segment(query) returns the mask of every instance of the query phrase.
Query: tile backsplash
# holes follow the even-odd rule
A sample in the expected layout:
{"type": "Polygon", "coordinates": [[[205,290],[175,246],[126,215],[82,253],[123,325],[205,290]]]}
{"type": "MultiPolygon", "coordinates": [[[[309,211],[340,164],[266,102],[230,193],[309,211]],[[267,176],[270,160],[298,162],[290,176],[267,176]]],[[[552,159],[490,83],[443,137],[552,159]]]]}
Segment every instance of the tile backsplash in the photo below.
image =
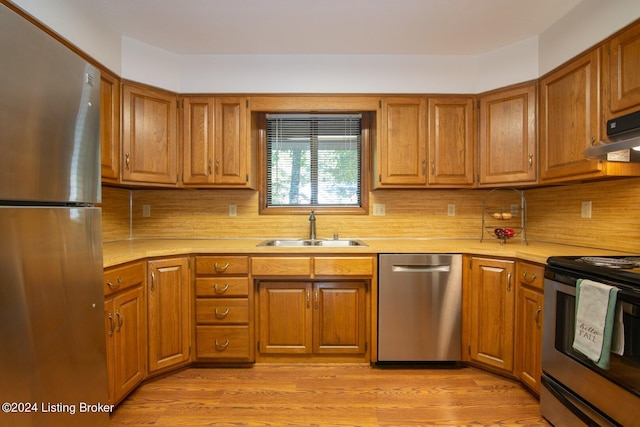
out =
{"type": "MultiPolygon", "coordinates": [[[[307,215],[258,215],[258,191],[244,190],[127,189],[103,187],[103,241],[133,238],[234,238],[307,237],[310,229],[307,215]],[[229,216],[229,205],[236,205],[237,216],[229,216]],[[150,216],[143,217],[143,205],[148,205],[150,216]]],[[[640,177],[569,185],[525,189],[528,210],[527,221],[527,235],[529,239],[640,252],[640,177]],[[590,219],[581,218],[581,205],[583,201],[592,201],[592,215],[590,219]]],[[[374,238],[404,237],[443,238],[480,238],[482,232],[482,207],[483,201],[490,190],[377,190],[370,193],[370,215],[317,215],[317,237],[330,238],[336,233],[341,237],[374,238]],[[373,216],[373,204],[384,204],[385,216],[373,216]],[[450,216],[450,205],[454,205],[455,215],[450,216]]]]}

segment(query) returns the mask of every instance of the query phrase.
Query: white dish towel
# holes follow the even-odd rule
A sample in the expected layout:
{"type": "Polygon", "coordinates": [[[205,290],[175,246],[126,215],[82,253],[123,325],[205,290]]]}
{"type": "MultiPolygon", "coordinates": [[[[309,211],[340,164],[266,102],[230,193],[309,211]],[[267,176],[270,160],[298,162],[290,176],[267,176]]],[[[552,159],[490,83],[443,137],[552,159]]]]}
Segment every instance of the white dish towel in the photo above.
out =
{"type": "Polygon", "coordinates": [[[609,365],[612,334],[617,295],[617,288],[589,280],[578,280],[576,288],[576,321],[573,348],[586,356],[602,369],[608,369],[609,365]]]}

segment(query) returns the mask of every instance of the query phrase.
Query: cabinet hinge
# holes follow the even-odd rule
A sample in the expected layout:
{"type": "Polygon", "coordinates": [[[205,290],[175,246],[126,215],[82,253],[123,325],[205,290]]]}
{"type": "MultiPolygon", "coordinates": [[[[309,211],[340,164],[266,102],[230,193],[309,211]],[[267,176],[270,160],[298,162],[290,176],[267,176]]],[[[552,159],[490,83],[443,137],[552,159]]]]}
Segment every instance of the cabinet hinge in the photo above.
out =
{"type": "Polygon", "coordinates": [[[472,260],[473,262],[472,258],[469,258],[469,269],[472,269],[472,260]]]}
{"type": "Polygon", "coordinates": [[[471,346],[468,346],[468,355],[471,356],[471,346]]]}
{"type": "Polygon", "coordinates": [[[257,350],[260,351],[260,341],[257,341],[257,350]]]}
{"type": "Polygon", "coordinates": [[[382,102],[380,99],[378,103],[379,104],[379,108],[382,108],[382,102]]]}
{"type": "Polygon", "coordinates": [[[191,356],[192,348],[190,344],[188,351],[188,355],[191,356]]]}
{"type": "Polygon", "coordinates": [[[182,99],[178,99],[177,102],[177,108],[181,109],[182,107],[183,109],[184,101],[183,99],[182,99]]]}
{"type": "Polygon", "coordinates": [[[365,342],[364,347],[365,352],[368,351],[368,342],[365,342]]]}
{"type": "Polygon", "coordinates": [[[249,182],[249,176],[247,172],[246,177],[246,182],[249,182]]]}
{"type": "Polygon", "coordinates": [[[247,98],[246,103],[246,108],[249,108],[249,101],[247,98]]]}

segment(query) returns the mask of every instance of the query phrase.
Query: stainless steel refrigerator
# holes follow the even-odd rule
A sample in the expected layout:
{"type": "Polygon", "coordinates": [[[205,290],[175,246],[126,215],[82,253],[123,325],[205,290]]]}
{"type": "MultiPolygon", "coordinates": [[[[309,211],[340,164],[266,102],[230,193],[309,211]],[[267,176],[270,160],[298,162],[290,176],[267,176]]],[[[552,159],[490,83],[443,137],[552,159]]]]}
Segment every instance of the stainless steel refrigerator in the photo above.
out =
{"type": "Polygon", "coordinates": [[[0,4],[0,394],[0,426],[96,426],[108,424],[108,394],[102,269],[101,208],[93,206],[101,199],[99,170],[100,76],[96,68],[5,5],[0,4]]]}

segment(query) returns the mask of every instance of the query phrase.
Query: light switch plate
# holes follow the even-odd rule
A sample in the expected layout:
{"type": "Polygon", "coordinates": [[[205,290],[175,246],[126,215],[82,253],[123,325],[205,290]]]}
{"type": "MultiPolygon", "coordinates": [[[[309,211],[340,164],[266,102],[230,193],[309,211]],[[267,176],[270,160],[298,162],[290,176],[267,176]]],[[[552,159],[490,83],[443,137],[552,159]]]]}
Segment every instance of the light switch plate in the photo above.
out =
{"type": "Polygon", "coordinates": [[[455,204],[448,204],[447,207],[447,215],[450,216],[455,216],[455,204]]]}
{"type": "Polygon", "coordinates": [[[236,217],[237,215],[237,205],[233,204],[230,204],[229,207],[229,213],[228,213],[230,217],[236,217]]]}
{"type": "Polygon", "coordinates": [[[143,204],[142,207],[142,216],[145,217],[149,217],[151,216],[150,209],[150,205],[148,204],[143,204]]]}

